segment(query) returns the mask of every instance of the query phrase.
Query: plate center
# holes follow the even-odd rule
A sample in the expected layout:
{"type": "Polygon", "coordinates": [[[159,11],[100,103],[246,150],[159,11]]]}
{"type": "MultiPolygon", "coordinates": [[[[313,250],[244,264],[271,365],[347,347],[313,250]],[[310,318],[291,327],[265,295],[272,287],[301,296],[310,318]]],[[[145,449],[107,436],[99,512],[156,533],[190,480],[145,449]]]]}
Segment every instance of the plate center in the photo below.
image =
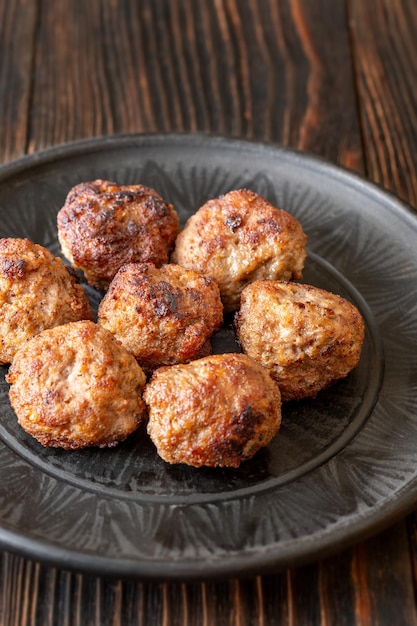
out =
{"type": "MultiPolygon", "coordinates": [[[[383,353],[377,325],[366,302],[351,284],[334,268],[319,256],[310,252],[304,273],[304,282],[339,294],[353,302],[364,316],[366,328],[365,340],[359,366],[347,377],[321,393],[314,399],[283,404],[283,419],[280,431],[268,447],[237,469],[197,469],[185,466],[170,466],[159,458],[143,427],[118,447],[109,450],[91,449],[72,451],[44,448],[21,429],[11,408],[7,412],[0,429],[0,435],[5,442],[27,460],[46,472],[71,484],[75,484],[85,489],[115,494],[119,497],[131,499],[155,499],[177,498],[181,502],[227,497],[247,489],[261,489],[295,480],[329,460],[347,445],[367,420],[377,400],[383,374],[383,353]]],[[[231,324],[227,324],[213,339],[214,352],[239,351],[231,324]]],[[[0,392],[7,395],[7,386],[3,376],[0,392]]]]}

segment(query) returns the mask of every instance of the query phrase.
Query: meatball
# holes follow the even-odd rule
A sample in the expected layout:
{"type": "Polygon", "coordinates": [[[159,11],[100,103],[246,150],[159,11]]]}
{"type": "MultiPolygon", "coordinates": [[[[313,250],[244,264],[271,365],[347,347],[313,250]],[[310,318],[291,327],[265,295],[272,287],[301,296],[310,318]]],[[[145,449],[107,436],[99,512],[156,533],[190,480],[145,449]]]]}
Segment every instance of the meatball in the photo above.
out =
{"type": "Polygon", "coordinates": [[[98,312],[98,322],[113,333],[116,337],[137,359],[147,373],[160,366],[187,362],[202,355],[202,351],[210,350],[209,338],[221,326],[223,319],[223,309],[217,284],[208,278],[174,264],[165,265],[157,269],[153,264],[129,264],[122,267],[117,274],[100,304],[98,312]]]}
{"type": "Polygon", "coordinates": [[[132,262],[151,262],[158,266],[167,262],[179,229],[179,218],[172,206],[163,200],[154,190],[141,185],[121,186],[109,181],[96,180],[77,185],[69,192],[64,205],[57,216],[58,234],[63,254],[75,267],[83,270],[87,281],[95,288],[106,290],[119,268],[124,264],[132,262]]]}
{"type": "Polygon", "coordinates": [[[238,467],[242,461],[248,460],[262,447],[267,445],[278,431],[281,423],[281,402],[279,389],[264,368],[243,354],[230,353],[210,356],[189,363],[160,368],[153,375],[144,392],[144,398],[149,410],[148,432],[160,456],[169,463],[182,463],[197,467],[203,466],[218,467],[238,467]]]}
{"type": "Polygon", "coordinates": [[[7,382],[11,383],[9,394],[11,404],[23,429],[45,446],[60,447],[66,449],[76,449],[90,446],[109,447],[124,439],[137,428],[146,415],[146,408],[141,395],[146,380],[143,372],[135,360],[114,338],[109,332],[90,321],[81,321],[67,324],[44,331],[26,343],[17,353],[7,376],[7,382]]]}
{"type": "Polygon", "coordinates": [[[235,317],[235,324],[239,341],[244,352],[267,368],[279,387],[283,401],[316,396],[318,392],[347,375],[359,362],[364,336],[364,320],[355,306],[340,296],[309,285],[286,282],[259,280],[246,287],[242,293],[240,310],[235,317]]]}
{"type": "Polygon", "coordinates": [[[21,344],[41,331],[67,322],[93,318],[88,299],[73,273],[59,259],[54,257],[47,249],[26,239],[12,238],[0,239],[0,363],[8,363],[12,361],[15,353],[21,344]]]}
{"type": "Polygon", "coordinates": [[[185,267],[207,275],[214,279],[219,285],[225,311],[229,312],[238,309],[242,289],[249,283],[257,279],[301,279],[306,253],[306,237],[298,220],[284,210],[276,208],[261,196],[247,189],[232,191],[217,199],[210,200],[189,218],[183,230],[177,238],[172,260],[185,267]]]}

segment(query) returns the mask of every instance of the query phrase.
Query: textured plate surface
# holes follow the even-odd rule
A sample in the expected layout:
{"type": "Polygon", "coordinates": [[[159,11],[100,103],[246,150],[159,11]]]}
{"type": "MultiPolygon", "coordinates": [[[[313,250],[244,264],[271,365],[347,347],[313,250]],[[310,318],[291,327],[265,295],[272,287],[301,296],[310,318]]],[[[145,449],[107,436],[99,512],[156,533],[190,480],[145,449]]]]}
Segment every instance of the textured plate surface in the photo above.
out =
{"type": "MultiPolygon", "coordinates": [[[[0,236],[27,237],[59,254],[55,217],[70,188],[79,182],[103,177],[124,184],[143,183],[156,189],[164,198],[173,203],[183,221],[205,201],[235,188],[249,187],[299,218],[308,237],[308,257],[303,280],[340,294],[354,302],[366,320],[366,337],[360,365],[350,376],[311,400],[284,406],[282,428],[270,446],[237,470],[196,469],[165,464],[157,455],[143,428],[114,450],[88,450],[72,452],[45,449],[21,430],[8,402],[7,367],[0,368],[0,542],[5,548],[60,566],[98,573],[163,579],[225,576],[263,572],[321,557],[375,531],[409,511],[417,500],[417,217],[400,201],[354,175],[309,156],[272,146],[196,135],[147,135],[89,140],[49,150],[0,168],[0,236]]],[[[228,324],[215,337],[216,352],[239,350],[228,324]]],[[[100,295],[85,287],[95,307],[100,295]]]]}

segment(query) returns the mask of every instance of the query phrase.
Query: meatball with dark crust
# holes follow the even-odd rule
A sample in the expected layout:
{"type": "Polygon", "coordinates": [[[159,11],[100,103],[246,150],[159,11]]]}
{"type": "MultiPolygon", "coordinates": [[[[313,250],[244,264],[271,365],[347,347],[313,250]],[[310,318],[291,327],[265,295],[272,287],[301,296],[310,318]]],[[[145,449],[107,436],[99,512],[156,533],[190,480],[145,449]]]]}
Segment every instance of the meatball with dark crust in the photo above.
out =
{"type": "Polygon", "coordinates": [[[140,185],[120,186],[115,183],[102,180],[78,184],[69,193],[64,204],[57,217],[59,239],[64,256],[76,267],[83,270],[87,281],[96,288],[105,290],[121,266],[131,262],[153,262],[157,267],[167,262],[179,229],[179,218],[172,205],[168,204],[153,189],[140,185]]]}
{"type": "Polygon", "coordinates": [[[213,278],[219,285],[224,308],[227,312],[235,310],[239,307],[241,290],[249,283],[260,278],[287,280],[301,278],[306,254],[306,237],[298,220],[284,210],[276,208],[264,198],[250,190],[242,189],[233,191],[217,199],[210,200],[189,218],[182,232],[178,235],[173,256],[173,261],[183,266],[197,271],[213,278]]]}
{"type": "Polygon", "coordinates": [[[44,331],[26,343],[17,353],[6,380],[11,384],[9,395],[12,406],[17,415],[19,424],[43,445],[68,449],[77,449],[89,446],[110,447],[124,439],[135,430],[146,416],[146,407],[141,396],[146,380],[145,375],[136,361],[114,338],[109,332],[90,321],[82,321],[68,324],[44,331]]]}
{"type": "Polygon", "coordinates": [[[147,373],[161,366],[187,362],[210,352],[210,338],[223,322],[223,309],[217,284],[208,278],[174,264],[167,264],[158,269],[152,264],[129,264],[122,267],[117,274],[100,304],[98,312],[98,322],[114,334],[117,339],[133,354],[147,373]]]}
{"type": "Polygon", "coordinates": [[[0,239],[0,363],[8,363],[12,361],[15,353],[22,343],[44,330],[67,322],[92,318],[92,311],[88,300],[72,271],[67,267],[47,249],[26,239],[14,238],[0,239]]]}
{"type": "Polygon", "coordinates": [[[144,392],[144,399],[148,406],[149,415],[148,432],[160,455],[166,462],[186,464],[196,467],[238,467],[242,461],[248,460],[262,447],[267,446],[279,429],[281,422],[281,403],[279,390],[265,369],[243,354],[230,353],[210,356],[189,363],[160,368],[153,375],[144,392]]]}
{"type": "Polygon", "coordinates": [[[360,313],[354,305],[340,296],[309,285],[286,282],[259,280],[246,287],[242,293],[240,310],[234,318],[238,337],[243,350],[246,354],[266,367],[279,386],[283,401],[316,396],[318,392],[347,375],[358,364],[364,339],[364,322],[360,313]]]}

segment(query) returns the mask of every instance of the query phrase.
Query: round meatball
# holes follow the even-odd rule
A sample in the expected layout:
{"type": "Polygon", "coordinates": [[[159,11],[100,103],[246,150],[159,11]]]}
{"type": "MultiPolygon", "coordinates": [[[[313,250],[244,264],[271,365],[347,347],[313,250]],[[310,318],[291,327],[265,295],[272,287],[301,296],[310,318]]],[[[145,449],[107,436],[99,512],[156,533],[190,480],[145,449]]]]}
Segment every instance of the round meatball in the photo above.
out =
{"type": "Polygon", "coordinates": [[[45,248],[26,239],[0,238],[0,363],[8,363],[12,361],[15,353],[20,345],[43,330],[68,322],[92,318],[92,312],[88,299],[72,271],[63,264],[60,259],[56,258],[45,248]]]}
{"type": "Polygon", "coordinates": [[[276,208],[261,196],[247,189],[232,191],[217,199],[210,200],[189,218],[183,230],[177,238],[172,260],[185,267],[207,275],[214,279],[219,285],[224,308],[227,312],[235,310],[239,307],[241,290],[249,283],[260,278],[289,280],[301,278],[306,254],[306,237],[298,220],[284,210],[276,208]]]}
{"type": "Polygon", "coordinates": [[[77,449],[89,446],[109,447],[115,445],[137,429],[147,412],[141,394],[146,381],[144,373],[136,361],[114,338],[111,333],[90,321],[81,321],[67,324],[44,331],[26,343],[17,353],[7,376],[7,382],[11,383],[9,394],[11,404],[23,429],[45,446],[60,447],[66,449],[77,449]]]}
{"type": "Polygon", "coordinates": [[[246,287],[242,293],[240,310],[234,318],[238,337],[244,352],[267,368],[279,387],[283,401],[316,396],[318,392],[347,375],[359,362],[364,336],[364,320],[355,306],[340,296],[309,285],[286,282],[259,280],[246,287]]]}
{"type": "Polygon", "coordinates": [[[121,266],[131,262],[153,262],[157,267],[167,262],[179,229],[179,218],[172,206],[163,200],[154,190],[141,185],[121,186],[109,181],[96,180],[77,185],[69,193],[64,204],[57,217],[59,239],[64,256],[77,268],[82,269],[88,282],[95,288],[106,290],[109,284],[121,266]]]}
{"type": "Polygon", "coordinates": [[[98,309],[98,322],[113,333],[116,337],[137,359],[147,373],[161,366],[187,362],[200,356],[210,348],[209,340],[211,336],[221,326],[223,319],[223,309],[217,284],[208,278],[174,264],[164,265],[160,269],[151,264],[128,264],[121,268],[112,282],[98,309]]]}
{"type": "Polygon", "coordinates": [[[149,410],[148,432],[160,456],[169,463],[182,463],[197,467],[203,466],[218,467],[238,467],[242,461],[248,460],[262,447],[267,445],[279,429],[281,422],[281,402],[279,389],[266,370],[243,354],[230,353],[210,356],[189,363],[160,368],[154,374],[145,389],[144,398],[149,410]]]}

